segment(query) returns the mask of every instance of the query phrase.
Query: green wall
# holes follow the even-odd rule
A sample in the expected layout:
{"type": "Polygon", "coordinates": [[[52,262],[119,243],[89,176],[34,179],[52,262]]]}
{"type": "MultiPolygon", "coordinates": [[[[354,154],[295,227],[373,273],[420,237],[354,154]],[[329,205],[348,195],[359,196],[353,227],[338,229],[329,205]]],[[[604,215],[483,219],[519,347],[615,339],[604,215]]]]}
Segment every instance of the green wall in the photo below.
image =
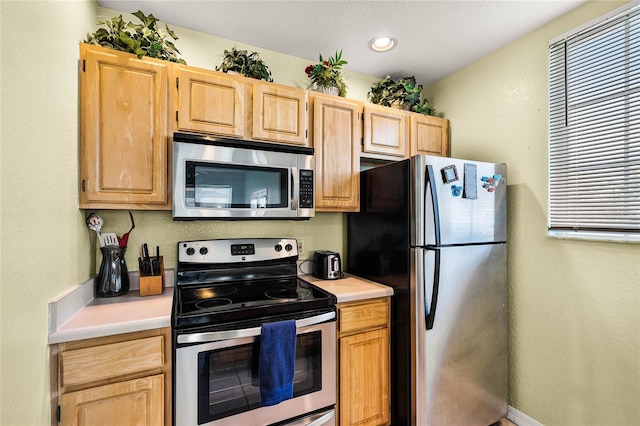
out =
{"type": "Polygon", "coordinates": [[[597,1],[589,3],[425,89],[426,95],[451,122],[452,156],[508,163],[509,224],[510,393],[509,404],[545,425],[640,425],[640,245],[632,244],[552,239],[546,236],[547,191],[547,49],[549,40],[620,6],[626,2],[597,1]]]}
{"type": "Polygon", "coordinates": [[[88,278],[92,248],[86,231],[83,227],[84,213],[77,208],[78,141],[77,100],[77,72],[78,42],[95,24],[96,4],[86,1],[4,1],[0,2],[1,105],[0,198],[0,298],[0,425],[49,425],[49,363],[47,341],[48,301],[88,278]]]}

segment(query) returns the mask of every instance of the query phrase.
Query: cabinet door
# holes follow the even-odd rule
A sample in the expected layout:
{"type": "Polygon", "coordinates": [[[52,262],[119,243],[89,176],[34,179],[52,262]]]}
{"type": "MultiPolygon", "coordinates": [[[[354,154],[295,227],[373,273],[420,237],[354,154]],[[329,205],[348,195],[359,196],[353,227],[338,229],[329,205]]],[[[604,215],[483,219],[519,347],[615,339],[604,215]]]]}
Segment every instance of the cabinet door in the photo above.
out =
{"type": "Polygon", "coordinates": [[[311,147],[308,135],[308,112],[307,108],[308,94],[305,90],[264,82],[255,81],[253,85],[253,126],[252,139],[279,142],[301,146],[311,147]]]}
{"type": "Polygon", "coordinates": [[[367,154],[382,155],[397,160],[408,156],[408,113],[404,111],[392,108],[369,104],[366,104],[364,108],[364,138],[362,152],[366,157],[367,154]]]}
{"type": "Polygon", "coordinates": [[[336,211],[343,212],[359,210],[359,144],[361,137],[361,130],[360,119],[361,107],[359,103],[328,96],[314,95],[313,100],[313,142],[315,150],[316,172],[316,194],[315,198],[317,211],[336,211]]]}
{"type": "Polygon", "coordinates": [[[80,208],[144,208],[155,209],[170,208],[168,196],[168,135],[167,116],[168,112],[167,67],[162,61],[140,60],[134,55],[81,43],[80,102],[81,131],[80,136],[80,208]]]}
{"type": "Polygon", "coordinates": [[[245,83],[224,73],[189,67],[181,66],[177,69],[176,80],[177,99],[176,112],[177,130],[201,132],[233,137],[244,137],[246,116],[245,109],[245,83]]]}
{"type": "Polygon", "coordinates": [[[344,426],[349,425],[379,425],[388,424],[390,418],[389,405],[390,401],[389,388],[389,338],[388,327],[340,338],[340,349],[339,398],[340,424],[344,426]]]}
{"type": "Polygon", "coordinates": [[[449,156],[449,121],[442,118],[412,113],[410,119],[411,127],[410,136],[411,156],[418,154],[422,154],[442,156],[449,156]]]}
{"type": "Polygon", "coordinates": [[[160,375],[146,377],[107,385],[64,394],[60,398],[60,407],[61,425],[66,426],[103,425],[142,425],[155,426],[164,424],[164,376],[160,375]]]}

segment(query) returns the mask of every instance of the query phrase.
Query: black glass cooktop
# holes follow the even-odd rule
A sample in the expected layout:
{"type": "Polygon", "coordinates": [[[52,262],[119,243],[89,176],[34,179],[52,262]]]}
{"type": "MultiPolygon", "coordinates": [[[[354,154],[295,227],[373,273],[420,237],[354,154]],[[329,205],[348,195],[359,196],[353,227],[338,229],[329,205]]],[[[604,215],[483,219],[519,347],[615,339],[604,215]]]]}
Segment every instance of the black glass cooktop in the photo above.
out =
{"type": "Polygon", "coordinates": [[[231,321],[249,320],[269,315],[287,314],[334,306],[336,302],[335,296],[311,284],[294,277],[259,280],[225,284],[217,283],[208,285],[202,284],[191,286],[180,286],[176,289],[175,322],[176,327],[194,326],[225,323],[231,321]]]}

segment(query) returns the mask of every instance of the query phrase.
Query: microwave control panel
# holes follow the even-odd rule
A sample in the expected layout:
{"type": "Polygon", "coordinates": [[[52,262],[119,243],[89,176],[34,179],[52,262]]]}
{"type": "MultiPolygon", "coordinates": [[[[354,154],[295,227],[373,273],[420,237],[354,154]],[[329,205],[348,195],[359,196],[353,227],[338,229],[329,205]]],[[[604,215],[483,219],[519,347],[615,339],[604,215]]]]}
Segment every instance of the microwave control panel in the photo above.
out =
{"type": "Polygon", "coordinates": [[[300,192],[299,196],[300,202],[300,208],[313,208],[314,204],[314,195],[313,174],[313,170],[300,170],[300,175],[299,184],[300,192]]]}

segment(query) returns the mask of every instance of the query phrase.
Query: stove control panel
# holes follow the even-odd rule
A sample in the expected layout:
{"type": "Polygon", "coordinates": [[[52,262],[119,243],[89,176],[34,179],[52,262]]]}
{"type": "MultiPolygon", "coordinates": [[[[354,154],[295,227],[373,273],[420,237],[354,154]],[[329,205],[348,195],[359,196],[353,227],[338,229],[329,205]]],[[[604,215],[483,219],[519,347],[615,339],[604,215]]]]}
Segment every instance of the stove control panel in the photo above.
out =
{"type": "Polygon", "coordinates": [[[178,261],[186,263],[225,263],[248,262],[271,260],[294,257],[298,257],[297,239],[289,238],[259,238],[257,239],[231,239],[188,241],[178,243],[178,261]]]}
{"type": "MultiPolygon", "coordinates": [[[[231,255],[235,256],[240,255],[255,255],[255,244],[251,243],[252,244],[231,244],[231,255]]],[[[276,251],[278,251],[277,247],[279,246],[276,246],[276,251]]]]}

